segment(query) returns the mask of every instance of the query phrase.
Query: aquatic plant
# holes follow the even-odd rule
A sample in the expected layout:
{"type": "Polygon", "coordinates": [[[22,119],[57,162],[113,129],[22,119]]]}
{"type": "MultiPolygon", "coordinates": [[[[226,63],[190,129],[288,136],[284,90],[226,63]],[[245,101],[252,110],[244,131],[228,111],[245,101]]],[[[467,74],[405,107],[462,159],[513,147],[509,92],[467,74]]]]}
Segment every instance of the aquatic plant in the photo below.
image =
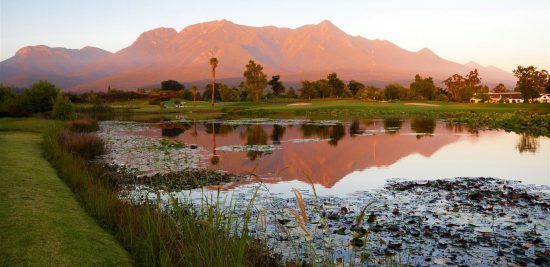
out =
{"type": "Polygon", "coordinates": [[[70,149],[73,140],[80,142],[88,139],[89,135],[71,133],[56,126],[45,132],[43,144],[45,155],[61,177],[74,192],[86,210],[99,221],[102,226],[112,231],[125,248],[132,254],[137,264],[149,266],[170,266],[181,265],[204,266],[249,265],[255,266],[276,264],[276,260],[259,242],[249,237],[246,230],[251,216],[238,217],[231,214],[237,214],[231,210],[235,205],[222,206],[217,198],[202,202],[201,206],[195,206],[189,202],[172,200],[162,205],[159,197],[156,201],[135,201],[119,198],[116,180],[111,179],[102,166],[92,164],[78,153],[70,153],[70,149]],[[165,206],[171,207],[168,211],[165,206]]]}
{"type": "Polygon", "coordinates": [[[70,121],[67,122],[67,127],[70,131],[77,132],[94,132],[98,130],[99,130],[99,126],[97,120],[89,118],[83,118],[79,119],[70,121]]]}

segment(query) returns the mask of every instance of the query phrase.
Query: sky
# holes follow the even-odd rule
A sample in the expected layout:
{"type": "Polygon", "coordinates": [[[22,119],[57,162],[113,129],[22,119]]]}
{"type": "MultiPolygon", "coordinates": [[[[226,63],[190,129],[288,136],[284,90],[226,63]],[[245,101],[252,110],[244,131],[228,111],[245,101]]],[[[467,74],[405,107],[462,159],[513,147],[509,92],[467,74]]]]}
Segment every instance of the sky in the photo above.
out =
{"type": "Polygon", "coordinates": [[[172,27],[179,31],[190,24],[221,19],[226,19],[238,24],[254,26],[273,26],[294,28],[307,24],[315,24],[327,19],[344,31],[352,35],[359,35],[369,39],[385,39],[413,52],[427,47],[443,58],[462,63],[474,61],[483,65],[493,65],[511,72],[518,65],[532,65],[549,70],[550,68],[550,0],[400,0],[350,0],[328,1],[324,0],[226,1],[202,0],[176,0],[154,1],[150,0],[84,1],[59,0],[55,1],[0,0],[0,60],[4,60],[14,55],[17,50],[25,46],[42,44],[54,47],[80,48],[90,45],[114,52],[130,45],[142,32],[160,27],[172,27]]]}

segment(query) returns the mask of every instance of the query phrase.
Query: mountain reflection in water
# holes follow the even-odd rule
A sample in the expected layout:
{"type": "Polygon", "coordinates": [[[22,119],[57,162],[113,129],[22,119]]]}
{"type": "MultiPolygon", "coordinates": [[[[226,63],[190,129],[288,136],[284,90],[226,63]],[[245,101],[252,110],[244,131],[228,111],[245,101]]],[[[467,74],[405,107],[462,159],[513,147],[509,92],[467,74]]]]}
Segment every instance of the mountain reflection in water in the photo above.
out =
{"type": "Polygon", "coordinates": [[[292,124],[279,123],[275,120],[271,123],[254,123],[242,124],[219,121],[173,122],[161,124],[159,128],[149,128],[139,134],[151,136],[162,136],[188,144],[196,144],[209,150],[211,154],[209,168],[240,174],[252,171],[259,175],[265,183],[278,183],[284,181],[299,181],[319,184],[326,188],[332,188],[345,177],[363,177],[363,184],[378,183],[389,178],[402,178],[431,179],[464,176],[507,176],[500,178],[513,179],[526,179],[538,183],[549,184],[550,170],[547,164],[550,162],[549,139],[543,137],[537,138],[524,133],[520,135],[501,131],[476,131],[459,124],[451,124],[427,118],[413,118],[406,120],[388,118],[384,120],[355,120],[343,123],[333,122],[315,122],[292,124]],[[219,150],[226,146],[243,146],[275,148],[244,151],[219,150]],[[452,147],[452,152],[443,148],[452,147]],[[537,152],[542,146],[543,153],[537,152]],[[511,156],[511,161],[503,159],[511,156]],[[534,159],[526,160],[534,155],[534,159]]]}

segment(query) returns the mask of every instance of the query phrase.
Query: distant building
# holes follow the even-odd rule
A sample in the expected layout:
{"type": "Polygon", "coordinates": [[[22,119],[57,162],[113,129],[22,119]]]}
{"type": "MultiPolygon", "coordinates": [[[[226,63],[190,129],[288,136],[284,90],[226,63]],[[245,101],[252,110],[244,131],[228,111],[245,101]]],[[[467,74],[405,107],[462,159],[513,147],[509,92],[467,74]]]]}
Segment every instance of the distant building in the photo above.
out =
{"type": "MultiPolygon", "coordinates": [[[[507,103],[523,103],[523,100],[524,101],[520,92],[509,92],[497,93],[491,92],[486,94],[490,97],[489,98],[488,103],[498,103],[502,102],[507,103]]],[[[471,103],[482,103],[483,101],[476,93],[470,100],[471,103]]]]}
{"type": "Polygon", "coordinates": [[[537,99],[538,102],[543,103],[550,103],[550,94],[544,94],[542,95],[538,98],[537,99]]]}

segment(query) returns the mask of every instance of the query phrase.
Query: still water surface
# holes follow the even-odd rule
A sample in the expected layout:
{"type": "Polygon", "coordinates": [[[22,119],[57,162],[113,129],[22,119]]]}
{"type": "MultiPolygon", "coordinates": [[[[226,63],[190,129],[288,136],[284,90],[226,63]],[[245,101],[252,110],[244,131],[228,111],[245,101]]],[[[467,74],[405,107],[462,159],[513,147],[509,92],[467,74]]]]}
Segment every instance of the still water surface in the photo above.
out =
{"type": "MultiPolygon", "coordinates": [[[[464,126],[423,118],[413,118],[408,120],[390,119],[383,120],[321,121],[281,120],[194,121],[153,124],[148,127],[127,134],[176,140],[189,144],[195,144],[202,148],[204,165],[211,169],[240,174],[251,172],[259,175],[272,193],[291,194],[291,188],[310,189],[310,181],[316,184],[317,193],[324,195],[338,195],[382,187],[387,179],[397,178],[406,179],[434,179],[458,177],[493,177],[521,181],[527,184],[550,185],[550,138],[511,133],[500,130],[472,130],[464,126]]],[[[225,185],[223,189],[239,188],[243,183],[225,185]]]]}

